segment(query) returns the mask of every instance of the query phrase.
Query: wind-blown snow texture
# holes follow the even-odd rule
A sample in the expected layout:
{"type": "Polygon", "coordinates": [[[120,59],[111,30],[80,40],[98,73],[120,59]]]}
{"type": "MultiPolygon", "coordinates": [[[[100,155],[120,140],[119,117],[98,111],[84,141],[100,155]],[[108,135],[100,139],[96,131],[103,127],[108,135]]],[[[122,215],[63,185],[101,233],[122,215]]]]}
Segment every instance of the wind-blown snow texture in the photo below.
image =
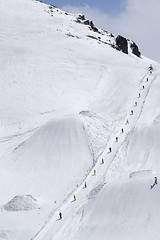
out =
{"type": "Polygon", "coordinates": [[[1,0],[0,9],[0,64],[1,68],[0,75],[0,190],[0,239],[23,240],[35,239],[48,240],[90,240],[107,239],[112,240],[159,239],[160,233],[159,227],[160,215],[159,209],[160,195],[159,183],[155,184],[154,176],[160,177],[159,149],[160,135],[160,98],[159,94],[160,84],[160,64],[144,57],[139,58],[129,51],[128,55],[114,49],[115,39],[111,34],[99,29],[97,33],[87,25],[77,22],[78,15],[66,13],[54,7],[32,0],[1,0]],[[148,67],[153,64],[153,72],[149,72],[148,67]],[[62,220],[58,220],[60,210],[62,214],[62,220]],[[76,195],[76,202],[72,199],[76,195]]]}

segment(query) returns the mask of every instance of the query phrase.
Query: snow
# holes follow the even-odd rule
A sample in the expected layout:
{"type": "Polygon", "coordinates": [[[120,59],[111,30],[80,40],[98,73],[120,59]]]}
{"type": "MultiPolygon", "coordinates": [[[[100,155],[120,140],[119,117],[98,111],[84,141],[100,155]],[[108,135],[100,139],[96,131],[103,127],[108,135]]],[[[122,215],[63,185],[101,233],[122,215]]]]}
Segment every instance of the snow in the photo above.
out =
{"type": "Polygon", "coordinates": [[[77,15],[66,13],[58,9],[37,1],[29,0],[1,0],[0,17],[0,51],[1,55],[0,64],[0,129],[1,133],[0,142],[0,239],[23,240],[37,239],[42,240],[72,240],[99,239],[122,240],[143,239],[148,240],[153,239],[158,240],[160,235],[159,226],[159,203],[160,199],[159,186],[160,171],[159,154],[160,108],[159,104],[160,64],[144,57],[138,58],[129,51],[129,56],[111,47],[114,43],[114,39],[110,34],[99,29],[99,33],[91,31],[89,26],[76,22],[77,15]],[[148,71],[149,65],[153,64],[153,74],[148,71]],[[154,177],[158,177],[158,184],[154,183],[154,177]],[[62,214],[62,220],[58,219],[60,210],[62,214]],[[72,198],[76,194],[76,201],[72,198]],[[93,174],[96,169],[96,175],[93,174]]]}
{"type": "Polygon", "coordinates": [[[37,208],[37,203],[36,199],[35,199],[30,195],[25,195],[23,196],[16,196],[10,201],[5,205],[4,204],[4,209],[8,211],[25,211],[32,210],[36,208],[37,208]]]}

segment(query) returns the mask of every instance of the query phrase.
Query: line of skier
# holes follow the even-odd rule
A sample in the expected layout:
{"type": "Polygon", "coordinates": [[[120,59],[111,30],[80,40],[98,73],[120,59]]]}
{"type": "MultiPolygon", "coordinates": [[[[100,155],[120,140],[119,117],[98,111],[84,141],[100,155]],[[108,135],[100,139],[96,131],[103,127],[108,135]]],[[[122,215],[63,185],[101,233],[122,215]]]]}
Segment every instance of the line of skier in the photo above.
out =
{"type": "MultiPolygon", "coordinates": [[[[153,68],[151,64],[149,68],[149,73],[152,74],[152,73],[153,68]]],[[[153,188],[157,183],[157,177],[155,177],[155,181],[154,184],[150,187],[153,188]]],[[[59,212],[59,219],[62,219],[62,212],[59,212]]],[[[135,101],[134,107],[137,107],[138,105],[137,101],[135,101]]],[[[94,168],[93,175],[94,176],[96,176],[96,171],[94,168]]],[[[113,152],[112,151],[112,149],[110,146],[109,148],[109,153],[113,152]]],[[[75,202],[76,200],[76,196],[74,193],[73,198],[75,202]]],[[[124,129],[122,127],[121,131],[122,135],[124,133],[124,129]]],[[[87,188],[87,184],[85,181],[84,186],[84,188],[87,188]]],[[[134,114],[133,110],[131,110],[130,115],[133,115],[134,114]]],[[[129,124],[129,120],[127,118],[126,123],[126,125],[129,124]]],[[[101,163],[102,164],[104,164],[104,158],[102,158],[101,163]]],[[[118,142],[119,140],[119,139],[117,136],[115,141],[118,142]]],[[[146,89],[145,88],[144,84],[142,87],[142,90],[146,89]]],[[[142,97],[141,96],[140,92],[138,95],[138,98],[142,97]]],[[[149,81],[148,76],[146,79],[146,83],[147,82],[149,81]]]]}

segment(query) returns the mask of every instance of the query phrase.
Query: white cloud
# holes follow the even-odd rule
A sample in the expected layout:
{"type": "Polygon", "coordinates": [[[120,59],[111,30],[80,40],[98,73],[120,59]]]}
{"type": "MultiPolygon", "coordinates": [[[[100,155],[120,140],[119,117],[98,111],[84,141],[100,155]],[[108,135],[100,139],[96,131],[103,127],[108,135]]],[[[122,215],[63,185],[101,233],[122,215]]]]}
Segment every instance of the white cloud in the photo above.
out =
{"type": "Polygon", "coordinates": [[[160,45],[159,41],[160,37],[159,24],[160,0],[124,0],[125,8],[123,12],[116,16],[111,16],[99,9],[86,5],[79,7],[67,6],[63,6],[63,9],[69,12],[79,13],[83,13],[86,17],[94,22],[96,26],[100,27],[116,35],[120,34],[136,42],[138,45],[142,54],[155,60],[160,62],[160,45]]]}

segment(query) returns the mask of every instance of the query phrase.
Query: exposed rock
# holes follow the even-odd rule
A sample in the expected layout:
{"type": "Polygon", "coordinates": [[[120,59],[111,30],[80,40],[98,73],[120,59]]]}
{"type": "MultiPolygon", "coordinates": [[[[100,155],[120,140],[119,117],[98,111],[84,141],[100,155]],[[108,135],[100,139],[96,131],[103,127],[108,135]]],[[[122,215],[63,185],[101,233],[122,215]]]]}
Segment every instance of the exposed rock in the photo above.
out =
{"type": "Polygon", "coordinates": [[[141,52],[139,51],[138,46],[134,43],[136,42],[132,42],[130,46],[132,50],[132,53],[139,57],[141,56],[141,52]]]}
{"type": "Polygon", "coordinates": [[[79,15],[77,19],[80,20],[84,21],[85,20],[85,16],[83,15],[79,15]]]}
{"type": "Polygon", "coordinates": [[[90,21],[88,20],[87,20],[83,22],[85,25],[90,25],[90,21]]]}
{"type": "Polygon", "coordinates": [[[128,54],[128,44],[127,39],[119,35],[116,37],[116,48],[124,53],[128,54]]]}

